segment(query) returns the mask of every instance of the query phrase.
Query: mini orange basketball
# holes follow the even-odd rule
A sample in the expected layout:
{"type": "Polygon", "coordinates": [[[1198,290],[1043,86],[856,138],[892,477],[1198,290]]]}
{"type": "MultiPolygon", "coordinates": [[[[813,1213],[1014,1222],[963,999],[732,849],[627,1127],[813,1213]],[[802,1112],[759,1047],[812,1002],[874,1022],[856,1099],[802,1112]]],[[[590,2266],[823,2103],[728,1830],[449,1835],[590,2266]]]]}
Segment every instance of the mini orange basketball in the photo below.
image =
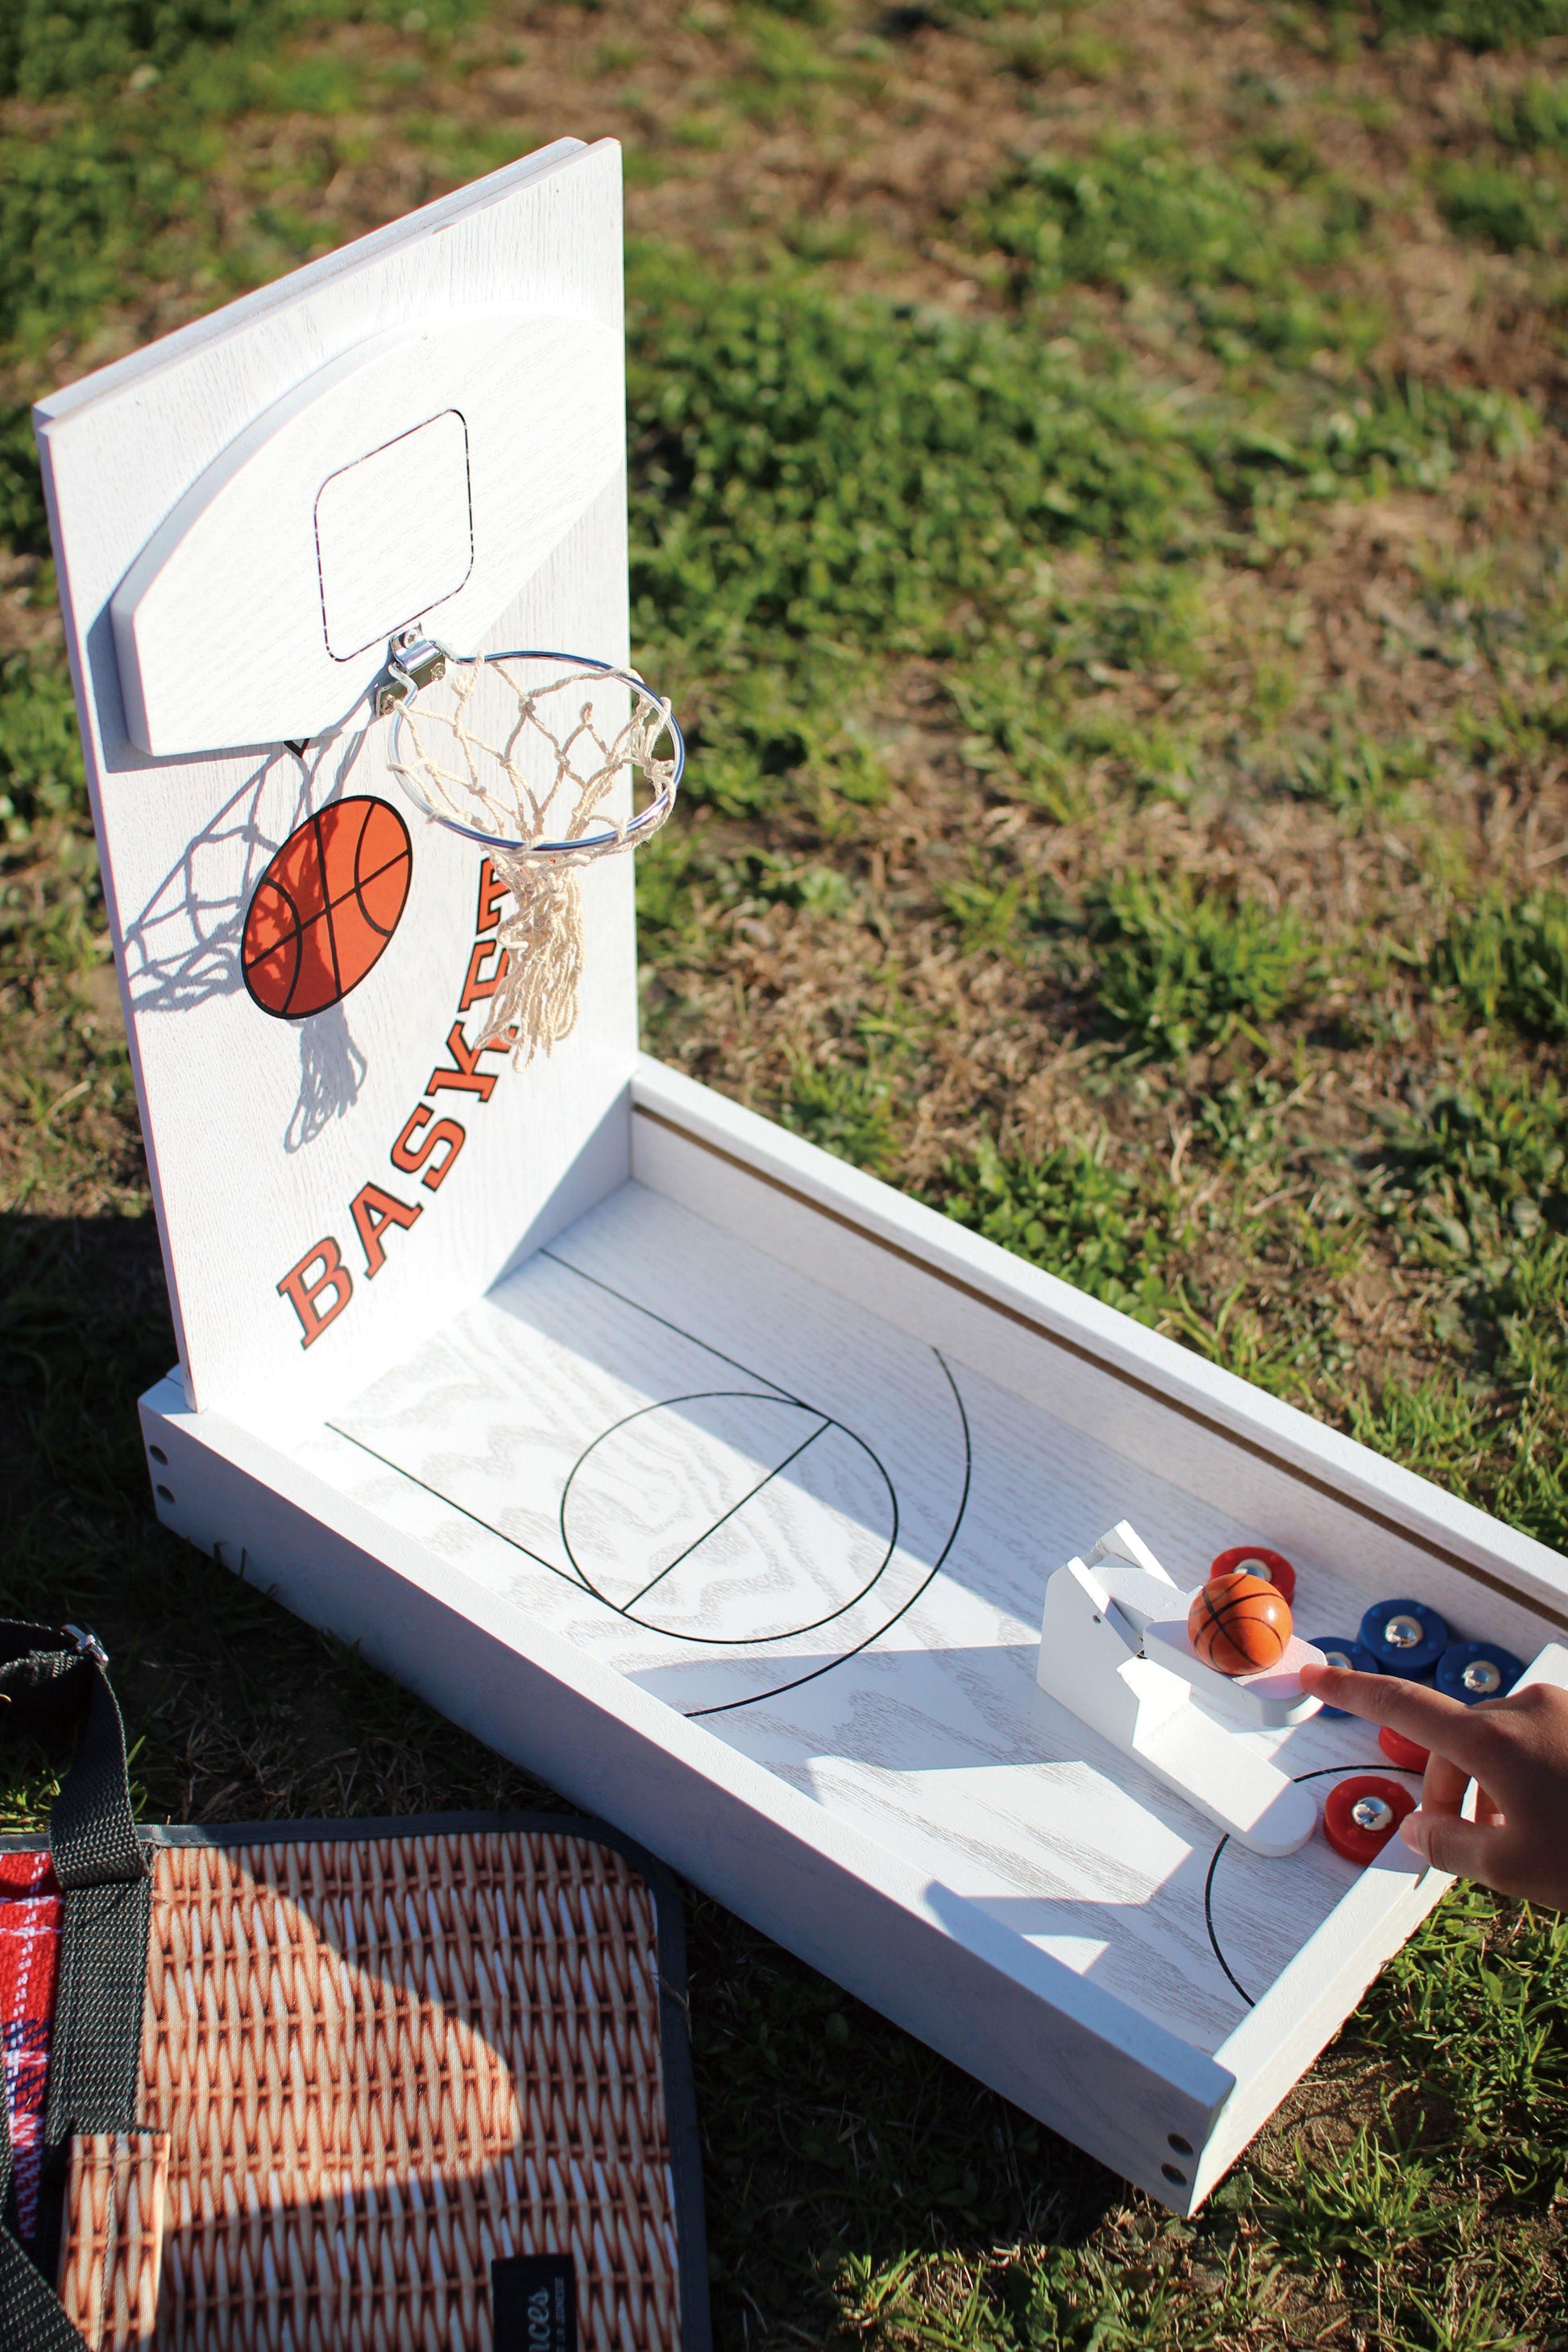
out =
{"type": "Polygon", "coordinates": [[[1277,1664],[1292,1635],[1290,1607],[1276,1586],[1265,1580],[1238,1570],[1206,1582],[1194,1595],[1189,1611],[1188,1630],[1198,1657],[1226,1675],[1242,1675],[1277,1664]]]}
{"type": "Polygon", "coordinates": [[[331,1007],[364,979],[384,951],[402,916],[410,884],[412,861],[409,831],[396,810],[382,800],[356,795],[330,804],[300,825],[272,858],[251,898],[244,927],[240,961],[247,990],[262,1011],[281,1019],[300,1019],[331,1007]]]}

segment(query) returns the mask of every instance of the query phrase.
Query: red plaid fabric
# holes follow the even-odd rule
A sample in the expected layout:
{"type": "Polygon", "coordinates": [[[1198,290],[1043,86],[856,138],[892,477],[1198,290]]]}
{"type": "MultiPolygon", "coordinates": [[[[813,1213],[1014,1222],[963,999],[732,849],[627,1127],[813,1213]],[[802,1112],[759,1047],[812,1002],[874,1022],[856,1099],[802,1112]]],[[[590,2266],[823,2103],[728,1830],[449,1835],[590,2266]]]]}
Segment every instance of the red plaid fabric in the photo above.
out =
{"type": "Polygon", "coordinates": [[[0,1853],[0,2052],[3,2055],[18,2227],[23,2239],[31,2240],[37,2222],[47,2076],[63,1908],[61,1893],[47,1850],[37,1853],[0,1853]]]}

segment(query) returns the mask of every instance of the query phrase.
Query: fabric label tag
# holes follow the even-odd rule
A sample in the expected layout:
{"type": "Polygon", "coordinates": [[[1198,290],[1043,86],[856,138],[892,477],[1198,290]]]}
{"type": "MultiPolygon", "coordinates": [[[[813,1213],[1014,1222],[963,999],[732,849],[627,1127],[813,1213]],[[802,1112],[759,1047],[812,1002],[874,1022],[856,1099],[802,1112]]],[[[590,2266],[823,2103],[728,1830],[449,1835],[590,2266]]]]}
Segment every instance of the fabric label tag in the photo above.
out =
{"type": "Polygon", "coordinates": [[[577,2352],[578,2341],[574,2260],[569,2252],[494,2259],[490,2267],[494,2352],[577,2352]]]}

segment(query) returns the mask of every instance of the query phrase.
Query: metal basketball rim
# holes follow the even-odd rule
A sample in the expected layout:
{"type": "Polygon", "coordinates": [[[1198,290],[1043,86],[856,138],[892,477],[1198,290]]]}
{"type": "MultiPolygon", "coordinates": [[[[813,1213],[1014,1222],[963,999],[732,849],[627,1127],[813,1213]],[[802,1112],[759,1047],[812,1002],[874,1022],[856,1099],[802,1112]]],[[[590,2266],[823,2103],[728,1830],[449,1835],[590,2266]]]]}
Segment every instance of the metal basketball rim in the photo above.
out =
{"type": "MultiPolygon", "coordinates": [[[[686,761],[685,738],[668,701],[657,696],[637,671],[598,659],[550,649],[517,648],[464,656],[433,639],[420,637],[394,644],[385,678],[375,694],[375,714],[395,718],[389,765],[403,789],[426,815],[480,846],[557,867],[578,866],[597,856],[639,848],[661,828],[676,804],[686,761]],[[657,764],[631,749],[613,763],[616,772],[626,764],[655,778],[655,767],[668,770],[648,806],[619,826],[608,825],[602,833],[555,839],[516,837],[466,822],[434,801],[405,756],[405,733],[414,704],[427,687],[444,676],[447,663],[484,669],[525,660],[562,665],[563,675],[526,695],[509,679],[528,716],[536,698],[565,690],[580,678],[609,679],[625,685],[634,697],[634,716],[616,739],[616,750],[636,734],[643,713],[656,721],[642,739],[649,746],[668,731],[673,757],[657,764]]],[[[533,720],[562,757],[562,746],[542,719],[533,720]]],[[[486,743],[491,757],[510,769],[506,756],[486,743]]]]}
{"type": "Polygon", "coordinates": [[[513,649],[463,657],[411,628],[395,639],[373,705],[375,716],[394,719],[388,768],[418,807],[447,829],[489,851],[497,877],[514,903],[495,933],[501,958],[491,995],[492,1039],[509,1043],[519,1067],[565,1041],[576,1025],[586,943],[578,873],[599,857],[637,848],[663,825],[675,805],[685,759],[684,740],[668,702],[656,698],[637,673],[597,659],[541,649],[513,649]],[[590,692],[563,732],[541,713],[540,704],[585,683],[597,687],[608,679],[632,696],[632,713],[616,733],[600,733],[590,692]],[[451,772],[419,732],[418,698],[454,665],[469,673],[450,710],[426,709],[429,726],[447,730],[458,765],[451,772]],[[466,713],[492,669],[517,704],[499,743],[468,726],[466,713]],[[600,804],[628,766],[655,788],[647,808],[595,833],[589,829],[600,804]],[[565,837],[549,838],[542,831],[556,796],[569,781],[575,788],[575,807],[565,837]],[[549,788],[536,792],[523,764],[536,736],[555,764],[549,788]],[[555,674],[531,690],[506,666],[531,662],[552,666],[555,674]],[[518,821],[532,816],[533,834],[514,835],[505,829],[512,812],[518,821]],[[584,740],[598,759],[584,773],[578,761],[584,740]],[[653,747],[668,734],[673,756],[658,760],[653,747]],[[485,761],[497,772],[493,784],[486,776],[485,761]]]}

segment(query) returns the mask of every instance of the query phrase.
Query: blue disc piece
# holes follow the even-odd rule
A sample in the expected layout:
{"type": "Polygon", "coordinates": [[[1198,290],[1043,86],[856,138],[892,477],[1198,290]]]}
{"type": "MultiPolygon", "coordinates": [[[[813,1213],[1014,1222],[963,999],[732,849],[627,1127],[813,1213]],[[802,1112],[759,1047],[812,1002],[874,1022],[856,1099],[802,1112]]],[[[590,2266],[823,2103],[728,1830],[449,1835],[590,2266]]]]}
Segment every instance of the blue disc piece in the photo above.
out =
{"type": "MultiPolygon", "coordinates": [[[[1339,1635],[1312,1637],[1311,1645],[1321,1652],[1330,1664],[1368,1674],[1376,1674],[1382,1671],[1378,1659],[1361,1642],[1339,1635]]],[[[1320,1711],[1326,1717],[1343,1719],[1348,1711],[1324,1704],[1320,1711]]]]}
{"type": "Polygon", "coordinates": [[[1397,1598],[1374,1604],[1363,1617],[1358,1640],[1375,1658],[1381,1671],[1409,1678],[1428,1675],[1450,1643],[1447,1622],[1431,1607],[1410,1599],[1397,1598]]]}
{"type": "Polygon", "coordinates": [[[1523,1670],[1523,1662],[1497,1644],[1484,1642],[1458,1642],[1449,1646],[1439,1660],[1435,1675],[1436,1687],[1445,1694],[1469,1706],[1509,1692],[1523,1670]]]}

